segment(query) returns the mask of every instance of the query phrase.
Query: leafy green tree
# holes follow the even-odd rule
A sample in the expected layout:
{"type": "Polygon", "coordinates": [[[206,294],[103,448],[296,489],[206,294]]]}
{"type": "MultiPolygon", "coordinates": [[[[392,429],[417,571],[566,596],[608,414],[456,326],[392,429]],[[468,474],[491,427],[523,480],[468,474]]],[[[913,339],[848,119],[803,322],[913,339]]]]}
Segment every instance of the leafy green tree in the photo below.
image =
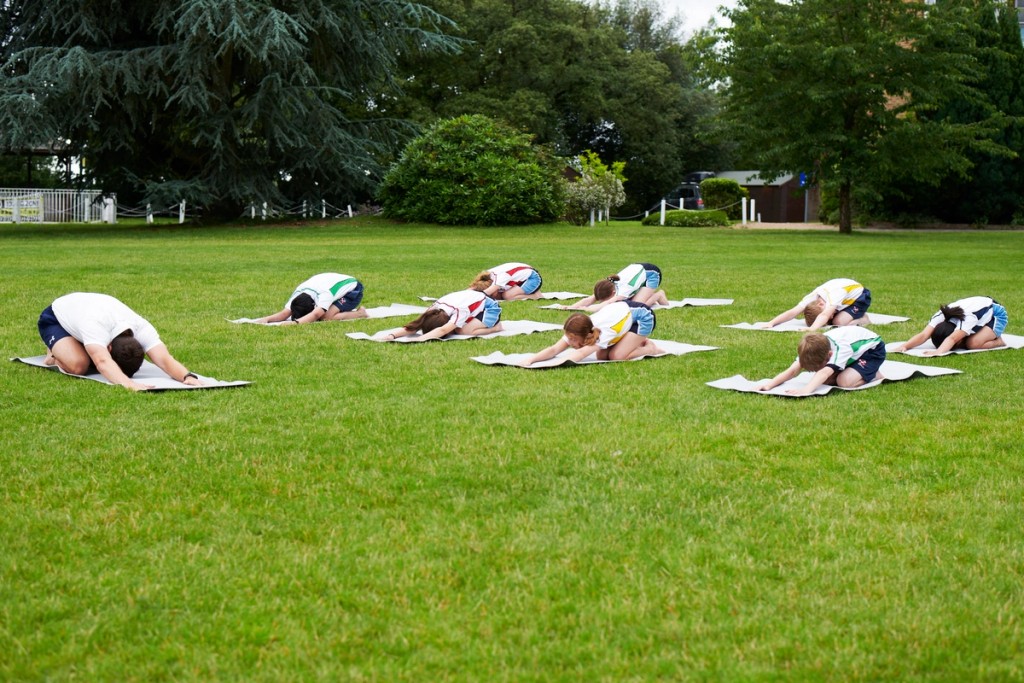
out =
{"type": "Polygon", "coordinates": [[[443,17],[421,5],[405,1],[323,0],[108,0],[104,3],[57,0],[5,0],[0,6],[0,70],[0,149],[16,150],[66,139],[72,154],[81,156],[86,179],[125,196],[133,189],[154,203],[185,199],[218,216],[235,216],[250,201],[288,202],[306,198],[348,198],[371,190],[379,176],[379,159],[395,150],[408,132],[396,121],[375,111],[377,101],[397,87],[393,72],[399,55],[416,51],[451,51],[457,44],[443,32],[449,25],[443,17]]]}
{"type": "Polygon", "coordinates": [[[930,116],[936,108],[955,99],[982,101],[972,83],[978,76],[978,64],[964,35],[964,13],[927,13],[927,5],[901,0],[796,0],[785,4],[769,0],[740,0],[739,6],[727,13],[733,25],[725,30],[724,71],[728,78],[730,123],[738,139],[753,154],[763,175],[774,177],[786,172],[810,172],[839,198],[839,232],[851,232],[853,187],[857,184],[890,183],[902,178],[935,185],[951,173],[964,174],[970,166],[967,151],[1000,148],[990,140],[999,131],[999,117],[994,113],[968,124],[930,116]],[[938,49],[939,45],[957,45],[956,50],[938,49]]]}
{"type": "MultiPolygon", "coordinates": [[[[877,191],[882,197],[881,210],[894,219],[933,217],[951,223],[1007,223],[1024,219],[1024,51],[1016,12],[1007,8],[1003,0],[944,0],[931,9],[932,13],[964,13],[968,18],[963,32],[983,69],[976,85],[982,96],[981,100],[954,100],[937,109],[931,117],[967,125],[986,120],[994,109],[1005,118],[1005,123],[995,137],[996,141],[1012,152],[979,150],[967,153],[972,165],[966,177],[954,174],[948,176],[937,186],[909,181],[880,186],[877,191]]],[[[938,49],[957,49],[958,45],[939,44],[938,49]]]]}
{"type": "Polygon", "coordinates": [[[546,148],[532,144],[530,136],[516,131],[508,125],[481,115],[466,115],[438,122],[408,145],[397,162],[386,174],[378,190],[385,216],[407,220],[452,225],[514,225],[552,221],[560,215],[564,201],[561,193],[563,162],[550,154],[546,148]]]}
{"type": "Polygon", "coordinates": [[[570,157],[591,149],[607,162],[625,161],[630,167],[626,210],[642,210],[681,181],[684,172],[703,166],[707,144],[698,138],[701,117],[713,104],[703,91],[695,88],[680,43],[680,26],[665,16],[656,0],[623,0],[595,3],[576,0],[424,0],[459,26],[458,35],[470,41],[470,46],[454,58],[413,57],[402,62],[407,84],[404,97],[386,102],[386,110],[427,124],[439,118],[478,113],[505,120],[515,127],[535,134],[538,142],[553,145],[559,154],[570,157]]]}

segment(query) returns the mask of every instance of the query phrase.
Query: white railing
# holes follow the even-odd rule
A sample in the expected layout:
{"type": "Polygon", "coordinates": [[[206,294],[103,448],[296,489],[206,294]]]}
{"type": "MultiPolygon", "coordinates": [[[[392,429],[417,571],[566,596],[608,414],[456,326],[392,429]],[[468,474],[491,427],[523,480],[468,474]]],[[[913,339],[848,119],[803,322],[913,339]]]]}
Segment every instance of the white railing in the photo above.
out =
{"type": "Polygon", "coordinates": [[[105,195],[99,190],[35,189],[0,188],[0,223],[45,223],[101,221],[111,223],[116,223],[116,195],[105,195]]]}

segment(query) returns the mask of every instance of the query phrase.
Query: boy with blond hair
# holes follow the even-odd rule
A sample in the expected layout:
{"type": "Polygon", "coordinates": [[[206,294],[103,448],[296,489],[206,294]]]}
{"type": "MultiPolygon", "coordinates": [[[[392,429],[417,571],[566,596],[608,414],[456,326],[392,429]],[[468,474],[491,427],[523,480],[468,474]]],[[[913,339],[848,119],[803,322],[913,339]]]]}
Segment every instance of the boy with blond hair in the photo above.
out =
{"type": "Polygon", "coordinates": [[[868,324],[867,311],[870,306],[871,292],[857,281],[846,278],[837,278],[825,282],[803,298],[796,306],[780,314],[769,322],[760,324],[765,328],[771,328],[802,315],[808,330],[813,331],[827,325],[840,326],[868,324]]]}
{"type": "Polygon", "coordinates": [[[802,338],[798,346],[798,357],[791,366],[772,379],[756,387],[760,391],[768,391],[796,377],[802,369],[815,373],[806,385],[786,392],[793,395],[809,395],[822,385],[831,385],[843,388],[854,388],[883,377],[878,370],[886,357],[885,345],[879,336],[865,328],[854,326],[850,327],[836,327],[824,333],[809,333],[802,338]]]}

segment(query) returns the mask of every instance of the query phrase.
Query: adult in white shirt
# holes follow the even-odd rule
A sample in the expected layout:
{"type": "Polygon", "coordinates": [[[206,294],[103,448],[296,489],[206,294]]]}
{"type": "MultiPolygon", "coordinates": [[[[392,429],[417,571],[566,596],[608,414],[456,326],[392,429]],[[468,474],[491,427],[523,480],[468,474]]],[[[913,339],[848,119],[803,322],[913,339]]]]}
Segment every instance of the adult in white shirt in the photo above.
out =
{"type": "Polygon", "coordinates": [[[151,388],[132,379],[146,356],[170,377],[189,385],[202,385],[200,379],[170,354],[152,325],[119,300],[109,295],[97,293],[76,292],[59,297],[41,313],[38,323],[39,333],[48,350],[45,361],[46,365],[55,365],[68,374],[85,375],[93,366],[104,377],[111,382],[136,391],[151,388]]]}

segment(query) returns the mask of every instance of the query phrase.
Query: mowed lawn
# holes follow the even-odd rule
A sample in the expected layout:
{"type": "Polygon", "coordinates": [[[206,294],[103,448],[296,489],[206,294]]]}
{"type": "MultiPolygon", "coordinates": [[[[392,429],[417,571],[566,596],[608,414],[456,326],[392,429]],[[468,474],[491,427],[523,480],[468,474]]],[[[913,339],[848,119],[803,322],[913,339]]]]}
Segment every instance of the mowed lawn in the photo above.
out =
{"type": "MultiPolygon", "coordinates": [[[[611,227],[441,228],[360,219],[326,224],[212,227],[1,227],[0,343],[7,357],[42,354],[35,319],[56,296],[76,290],[112,293],[152,321],[173,354],[198,373],[255,383],[242,389],[141,394],[6,362],[0,365],[0,681],[278,681],[1021,680],[1024,676],[1024,465],[1021,420],[1024,350],[902,361],[961,369],[963,374],[798,400],[713,390],[705,382],[729,376],[770,377],[793,360],[799,335],[722,329],[721,324],[768,319],[831,277],[855,277],[872,289],[875,312],[909,316],[911,322],[874,328],[888,341],[907,340],[941,304],[969,295],[993,295],[1010,311],[1009,333],[1024,334],[1024,232],[817,232],[611,227]],[[656,338],[721,347],[717,351],[635,362],[539,371],[484,366],[468,360],[473,355],[540,350],[558,334],[402,346],[350,340],[344,333],[392,328],[405,319],[368,320],[284,328],[232,325],[225,319],[274,313],[302,279],[324,270],[353,274],[365,282],[368,307],[463,289],[482,268],[515,259],[538,267],[546,290],[589,291],[595,281],[636,260],[659,264],[669,297],[728,297],[734,305],[659,311],[656,338]]],[[[562,322],[567,315],[528,301],[504,304],[504,318],[562,322]]]]}

